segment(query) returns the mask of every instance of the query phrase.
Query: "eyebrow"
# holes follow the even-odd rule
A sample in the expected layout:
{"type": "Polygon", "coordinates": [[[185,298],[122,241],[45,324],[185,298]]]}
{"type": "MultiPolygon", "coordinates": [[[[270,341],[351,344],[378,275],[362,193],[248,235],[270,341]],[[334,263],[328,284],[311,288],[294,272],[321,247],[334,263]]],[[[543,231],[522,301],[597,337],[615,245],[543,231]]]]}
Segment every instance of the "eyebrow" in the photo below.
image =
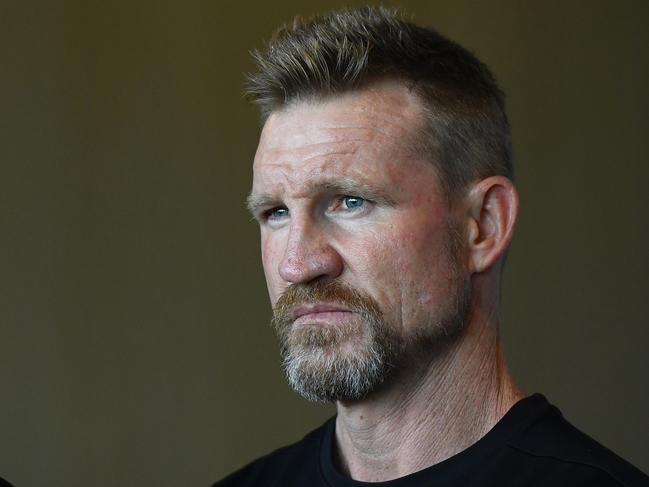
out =
{"type": "MultiPolygon", "coordinates": [[[[332,193],[341,195],[358,196],[388,206],[394,206],[395,202],[385,191],[369,185],[365,182],[347,178],[325,181],[313,181],[309,182],[304,186],[304,190],[307,194],[322,193],[332,193]]],[[[267,194],[257,194],[251,191],[246,200],[246,205],[251,214],[255,217],[261,209],[276,206],[282,201],[282,198],[267,194]]]]}

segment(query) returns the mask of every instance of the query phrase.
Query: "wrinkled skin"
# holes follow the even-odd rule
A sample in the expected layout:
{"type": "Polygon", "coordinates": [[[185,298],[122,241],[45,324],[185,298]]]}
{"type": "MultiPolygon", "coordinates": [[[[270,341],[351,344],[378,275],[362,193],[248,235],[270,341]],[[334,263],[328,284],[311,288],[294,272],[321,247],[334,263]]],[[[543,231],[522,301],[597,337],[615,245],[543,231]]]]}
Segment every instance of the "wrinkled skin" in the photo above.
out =
{"type": "MultiPolygon", "coordinates": [[[[424,154],[415,154],[413,137],[423,120],[417,100],[401,83],[385,81],[366,89],[323,101],[299,102],[271,115],[264,127],[255,159],[253,188],[249,200],[251,210],[260,223],[263,264],[271,301],[274,306],[289,284],[306,284],[318,281],[338,281],[371,298],[378,307],[385,320],[406,343],[416,341],[417,337],[434,336],[457,322],[458,283],[462,278],[457,256],[451,252],[449,224],[453,216],[440,189],[434,167],[424,154]]],[[[347,325],[359,318],[352,313],[334,312],[313,313],[299,322],[304,326],[332,327],[347,325]]],[[[347,343],[344,353],[353,353],[361,343],[347,343]]],[[[355,339],[363,340],[360,332],[355,339]]]]}

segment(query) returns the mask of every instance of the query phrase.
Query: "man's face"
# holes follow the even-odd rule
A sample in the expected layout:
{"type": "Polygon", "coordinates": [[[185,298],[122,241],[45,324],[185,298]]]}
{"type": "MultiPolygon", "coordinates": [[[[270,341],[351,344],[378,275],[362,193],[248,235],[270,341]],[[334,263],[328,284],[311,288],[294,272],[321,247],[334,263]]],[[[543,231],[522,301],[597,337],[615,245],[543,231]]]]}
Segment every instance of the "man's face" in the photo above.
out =
{"type": "Polygon", "coordinates": [[[263,264],[286,371],[292,386],[310,400],[356,400],[377,389],[394,367],[400,367],[409,352],[456,330],[463,320],[467,301],[467,280],[453,233],[452,215],[439,186],[435,170],[425,154],[415,152],[414,137],[424,120],[417,101],[401,83],[385,82],[321,102],[300,102],[272,114],[264,126],[254,164],[254,179],[250,200],[251,210],[260,223],[263,264]]]}

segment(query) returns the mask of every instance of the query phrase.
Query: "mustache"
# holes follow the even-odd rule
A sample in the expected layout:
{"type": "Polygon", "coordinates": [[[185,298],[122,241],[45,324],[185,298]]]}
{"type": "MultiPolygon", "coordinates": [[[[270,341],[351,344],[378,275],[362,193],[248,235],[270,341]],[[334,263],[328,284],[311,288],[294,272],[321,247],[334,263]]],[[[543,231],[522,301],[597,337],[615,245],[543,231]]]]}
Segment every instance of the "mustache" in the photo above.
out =
{"type": "Polygon", "coordinates": [[[296,307],[306,304],[324,303],[338,305],[362,315],[374,318],[381,318],[382,314],[376,301],[369,295],[353,288],[346,284],[339,281],[317,281],[312,283],[295,283],[286,288],[275,305],[273,311],[273,323],[276,328],[280,328],[292,322],[293,313],[296,307]]]}

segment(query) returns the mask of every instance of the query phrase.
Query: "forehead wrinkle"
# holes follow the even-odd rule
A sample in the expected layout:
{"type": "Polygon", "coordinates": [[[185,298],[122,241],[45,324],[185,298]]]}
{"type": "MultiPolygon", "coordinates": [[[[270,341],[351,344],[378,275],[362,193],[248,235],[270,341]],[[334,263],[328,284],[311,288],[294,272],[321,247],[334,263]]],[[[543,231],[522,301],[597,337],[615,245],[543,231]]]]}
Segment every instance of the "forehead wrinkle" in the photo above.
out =
{"type": "Polygon", "coordinates": [[[355,146],[370,143],[380,137],[391,140],[399,141],[410,134],[412,130],[407,121],[407,117],[395,113],[393,116],[368,118],[366,123],[349,124],[345,120],[335,121],[332,125],[320,126],[310,126],[286,136],[282,137],[279,141],[273,141],[271,137],[262,136],[260,148],[264,153],[270,154],[286,151],[301,151],[316,150],[320,147],[335,144],[345,147],[349,145],[355,146]],[[380,118],[385,118],[385,122],[380,122],[380,118]]]}
{"type": "Polygon", "coordinates": [[[247,207],[253,213],[261,208],[281,204],[286,198],[293,199],[305,199],[325,193],[335,193],[343,195],[354,195],[361,196],[393,205],[394,201],[388,194],[387,188],[384,187],[385,181],[379,184],[368,181],[360,170],[355,170],[353,161],[342,163],[338,161],[324,161],[320,168],[307,174],[298,181],[290,171],[288,165],[281,163],[273,164],[280,167],[283,181],[270,187],[269,193],[253,188],[247,198],[247,207]],[[329,168],[323,167],[327,163],[331,164],[329,168]],[[345,173],[341,166],[348,167],[345,173]]]}
{"type": "Polygon", "coordinates": [[[262,163],[265,165],[274,166],[284,159],[288,165],[291,161],[303,161],[318,157],[330,155],[335,155],[354,154],[358,149],[358,143],[363,140],[355,138],[342,141],[334,140],[298,145],[293,145],[285,144],[274,146],[267,145],[263,147],[263,151],[258,151],[258,156],[255,160],[252,166],[256,166],[262,163]]]}
{"type": "MultiPolygon", "coordinates": [[[[270,174],[282,166],[294,166],[298,164],[306,164],[315,163],[311,170],[326,170],[334,161],[346,164],[353,162],[340,160],[332,161],[333,156],[354,156],[360,152],[366,152],[370,146],[374,146],[378,143],[384,144],[383,153],[388,153],[398,149],[400,144],[411,135],[409,130],[403,130],[395,134],[377,127],[363,127],[358,129],[371,135],[358,138],[348,138],[348,127],[331,127],[326,130],[333,132],[340,131],[344,134],[326,141],[310,143],[302,146],[296,146],[292,144],[284,144],[273,147],[266,144],[255,159],[253,167],[258,170],[263,167],[263,171],[255,171],[270,174]]],[[[296,167],[287,167],[279,170],[285,179],[290,179],[287,175],[295,173],[296,167]]]]}
{"type": "Polygon", "coordinates": [[[305,157],[299,158],[294,155],[290,159],[297,159],[296,163],[291,161],[281,162],[263,162],[263,170],[256,168],[253,186],[253,191],[256,185],[269,186],[271,190],[279,187],[284,192],[284,185],[289,188],[302,187],[306,186],[306,181],[316,176],[338,171],[354,164],[351,158],[344,162],[340,156],[355,156],[356,150],[345,151],[343,150],[324,152],[317,154],[311,154],[305,157]]]}
{"type": "Polygon", "coordinates": [[[360,124],[348,125],[343,122],[334,126],[322,127],[320,130],[330,136],[331,140],[322,143],[338,143],[355,142],[359,145],[375,143],[379,141],[387,145],[386,149],[403,140],[408,140],[412,138],[415,132],[408,122],[407,118],[399,114],[393,116],[383,117],[378,116],[372,119],[368,119],[366,124],[360,124]],[[380,118],[386,118],[382,122],[380,118]]]}
{"type": "Polygon", "coordinates": [[[313,173],[321,173],[347,166],[358,152],[360,139],[354,139],[341,142],[332,141],[311,143],[302,147],[280,147],[272,148],[264,147],[263,151],[259,151],[253,165],[254,175],[254,183],[263,185],[267,184],[271,187],[281,182],[285,183],[290,187],[301,186],[300,179],[304,179],[313,173]]]}

